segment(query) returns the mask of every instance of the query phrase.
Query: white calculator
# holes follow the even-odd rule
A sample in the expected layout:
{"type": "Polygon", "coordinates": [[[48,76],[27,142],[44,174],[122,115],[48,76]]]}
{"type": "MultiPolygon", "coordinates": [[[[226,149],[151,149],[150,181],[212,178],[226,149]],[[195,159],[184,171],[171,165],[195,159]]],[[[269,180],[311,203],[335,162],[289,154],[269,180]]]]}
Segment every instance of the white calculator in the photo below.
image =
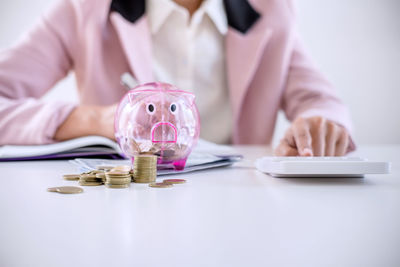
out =
{"type": "Polygon", "coordinates": [[[366,159],[357,157],[263,157],[256,160],[255,164],[257,169],[262,172],[267,173],[275,177],[362,177],[366,174],[386,174],[390,173],[391,162],[386,162],[370,161],[366,159]]]}

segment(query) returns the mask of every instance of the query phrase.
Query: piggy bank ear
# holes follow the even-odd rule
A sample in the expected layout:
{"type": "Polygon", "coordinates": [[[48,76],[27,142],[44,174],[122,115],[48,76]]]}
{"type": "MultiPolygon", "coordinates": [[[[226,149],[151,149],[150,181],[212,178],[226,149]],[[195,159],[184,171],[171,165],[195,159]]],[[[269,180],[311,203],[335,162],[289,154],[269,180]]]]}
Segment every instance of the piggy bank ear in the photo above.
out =
{"type": "Polygon", "coordinates": [[[135,100],[137,100],[137,98],[140,94],[142,92],[139,92],[134,90],[130,90],[128,93],[128,97],[129,103],[132,103],[130,104],[134,103],[135,100]]]}
{"type": "Polygon", "coordinates": [[[185,93],[180,97],[183,97],[185,101],[189,103],[190,107],[191,106],[194,104],[195,96],[194,94],[190,93],[185,93]]]}

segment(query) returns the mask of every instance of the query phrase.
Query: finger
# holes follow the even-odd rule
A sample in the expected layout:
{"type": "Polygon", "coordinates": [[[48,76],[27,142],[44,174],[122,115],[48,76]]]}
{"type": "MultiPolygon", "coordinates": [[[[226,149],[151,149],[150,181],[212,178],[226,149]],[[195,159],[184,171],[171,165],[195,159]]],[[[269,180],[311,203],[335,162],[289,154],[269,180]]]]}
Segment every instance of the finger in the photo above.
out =
{"type": "Polygon", "coordinates": [[[284,140],[283,139],[275,150],[274,154],[277,156],[298,156],[298,152],[297,149],[289,145],[285,139],[284,140]]]}
{"type": "Polygon", "coordinates": [[[325,145],[325,156],[333,156],[335,155],[336,145],[338,141],[339,138],[340,128],[337,124],[330,122],[328,122],[327,129],[325,145]]]}
{"type": "Polygon", "coordinates": [[[349,144],[349,136],[346,130],[344,129],[342,129],[342,131],[340,134],[340,136],[336,145],[335,157],[336,156],[342,156],[346,154],[347,148],[349,144]]]}
{"type": "Polygon", "coordinates": [[[300,156],[313,156],[312,145],[312,139],[309,130],[309,126],[307,122],[303,119],[300,119],[296,121],[296,122],[293,126],[294,139],[296,144],[296,146],[300,156]]]}
{"type": "Polygon", "coordinates": [[[313,152],[314,156],[324,156],[325,150],[325,146],[326,132],[327,122],[325,118],[319,117],[315,119],[314,118],[313,123],[310,132],[311,132],[312,140],[312,144],[313,152]]]}
{"type": "Polygon", "coordinates": [[[284,138],[286,140],[287,144],[293,148],[296,148],[296,143],[294,137],[294,135],[292,127],[290,127],[286,132],[284,138]]]}

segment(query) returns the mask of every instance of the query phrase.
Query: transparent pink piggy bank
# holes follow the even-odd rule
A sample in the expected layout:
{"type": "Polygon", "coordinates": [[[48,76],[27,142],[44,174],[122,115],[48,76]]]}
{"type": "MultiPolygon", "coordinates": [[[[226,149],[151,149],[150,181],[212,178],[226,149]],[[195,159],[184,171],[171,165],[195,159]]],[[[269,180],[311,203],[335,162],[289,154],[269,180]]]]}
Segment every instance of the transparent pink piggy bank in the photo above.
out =
{"type": "Polygon", "coordinates": [[[139,86],[129,91],[120,102],[115,117],[115,136],[118,143],[124,154],[133,160],[136,155],[149,153],[158,155],[158,168],[173,167],[178,170],[182,170],[185,166],[187,158],[196,144],[199,137],[200,129],[200,122],[197,108],[194,101],[195,97],[193,94],[183,91],[169,84],[161,83],[149,83],[139,86]]]}

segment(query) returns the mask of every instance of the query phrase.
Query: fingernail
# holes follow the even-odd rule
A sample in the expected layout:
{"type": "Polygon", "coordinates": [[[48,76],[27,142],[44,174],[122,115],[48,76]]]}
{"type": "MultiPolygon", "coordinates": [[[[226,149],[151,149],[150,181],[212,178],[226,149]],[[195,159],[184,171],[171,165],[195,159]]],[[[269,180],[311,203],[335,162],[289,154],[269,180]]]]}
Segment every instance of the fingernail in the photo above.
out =
{"type": "Polygon", "coordinates": [[[305,148],[304,150],[303,148],[302,154],[305,155],[312,156],[313,154],[311,149],[307,148],[305,148]]]}

